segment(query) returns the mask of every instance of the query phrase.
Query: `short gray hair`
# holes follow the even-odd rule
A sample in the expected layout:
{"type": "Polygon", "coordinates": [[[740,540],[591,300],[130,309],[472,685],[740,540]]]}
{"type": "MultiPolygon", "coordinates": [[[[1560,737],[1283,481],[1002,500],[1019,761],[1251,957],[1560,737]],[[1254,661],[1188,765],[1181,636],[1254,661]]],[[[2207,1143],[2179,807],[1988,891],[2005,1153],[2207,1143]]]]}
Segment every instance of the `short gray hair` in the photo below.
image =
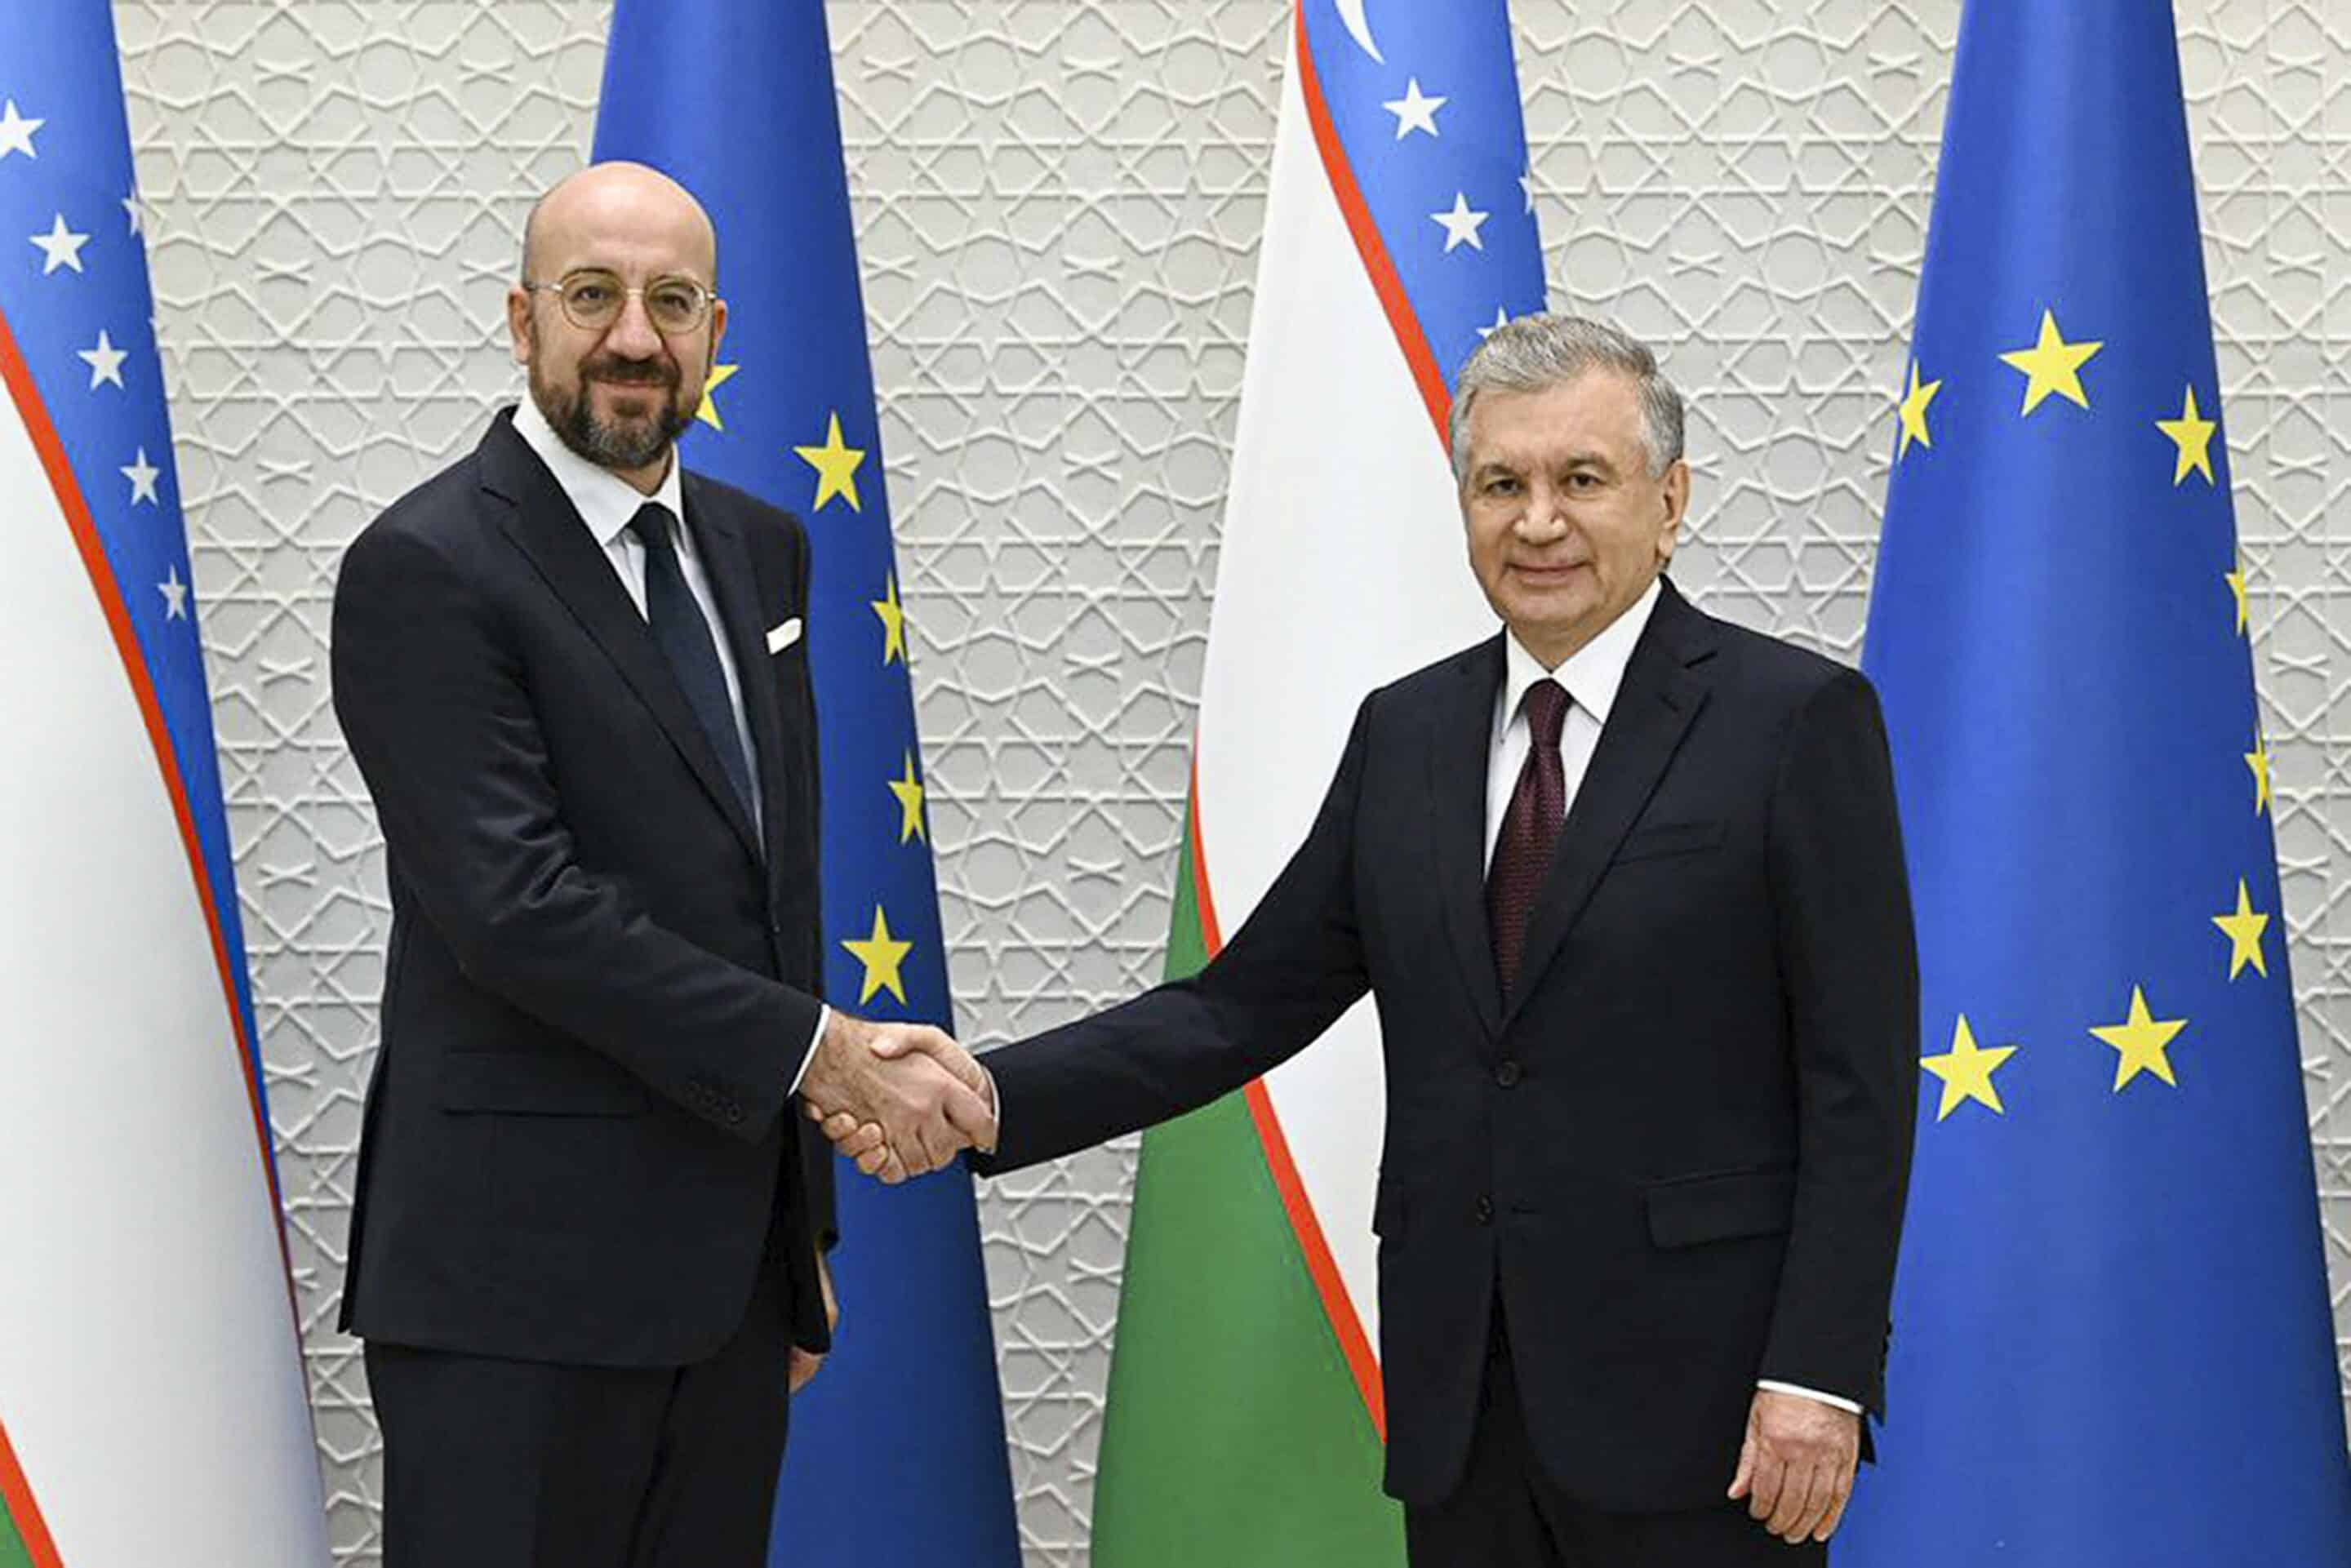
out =
{"type": "Polygon", "coordinates": [[[1512,319],[1494,329],[1464,365],[1452,399],[1448,434],[1456,483],[1466,481],[1469,460],[1469,417],[1476,396],[1482,391],[1542,392],[1594,371],[1614,371],[1635,383],[1649,476],[1661,477],[1684,455],[1684,408],[1681,396],[1663,372],[1652,350],[1615,327],[1591,319],[1559,314],[1534,314],[1512,319]]]}

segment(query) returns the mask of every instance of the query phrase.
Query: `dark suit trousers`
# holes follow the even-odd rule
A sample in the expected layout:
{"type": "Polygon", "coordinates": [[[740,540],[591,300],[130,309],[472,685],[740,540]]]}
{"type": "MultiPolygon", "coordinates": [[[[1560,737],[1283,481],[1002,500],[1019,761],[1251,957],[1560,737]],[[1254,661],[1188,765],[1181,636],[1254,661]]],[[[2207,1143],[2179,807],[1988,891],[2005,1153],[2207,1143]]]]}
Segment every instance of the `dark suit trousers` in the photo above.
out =
{"type": "Polygon", "coordinates": [[[1440,1503],[1405,1509],[1410,1568],[1825,1568],[1827,1547],[1811,1542],[1793,1547],[1771,1535],[1737,1502],[1692,1513],[1617,1514],[1600,1512],[1576,1501],[1545,1473],[1532,1451],[1523,1421],[1507,1337],[1498,1311],[1492,1329],[1478,1419],[1467,1471],[1454,1493],[1440,1503]]]}
{"type": "Polygon", "coordinates": [[[772,1238],[743,1323],[713,1357],[678,1368],[614,1369],[508,1360],[368,1342],[364,1358],[384,1446],[384,1568],[765,1568],[775,1490],[787,1432],[789,1340],[778,1260],[772,1238]]]}

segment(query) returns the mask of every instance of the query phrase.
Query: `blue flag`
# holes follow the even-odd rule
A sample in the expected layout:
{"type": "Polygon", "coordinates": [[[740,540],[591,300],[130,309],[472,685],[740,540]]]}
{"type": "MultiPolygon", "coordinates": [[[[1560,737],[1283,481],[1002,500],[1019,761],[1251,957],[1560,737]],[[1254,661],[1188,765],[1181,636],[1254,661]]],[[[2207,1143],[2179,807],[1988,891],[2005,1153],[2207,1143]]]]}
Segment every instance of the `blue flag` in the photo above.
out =
{"type": "Polygon", "coordinates": [[[1917,1152],[1894,1318],[1887,1423],[1838,1547],[1844,1568],[2069,1568],[2351,1563],[2351,1496],[2273,840],[2272,778],[2257,704],[2171,7],[2139,0],[1979,3],[1965,11],[1865,656],[1890,728],[1921,941],[1925,1049],[1917,1152]]]}
{"type": "MultiPolygon", "coordinates": [[[[953,1026],[908,671],[906,625],[893,547],[829,41],[820,0],[619,0],[611,33],[593,156],[645,162],[682,182],[709,210],[719,235],[719,288],[731,311],[698,425],[681,447],[686,464],[795,513],[810,535],[813,571],[808,632],[819,709],[827,996],[861,1015],[953,1026]]],[[[845,1315],[836,1352],[796,1405],[777,1509],[776,1563],[851,1560],[877,1568],[937,1563],[1017,1566],[1019,1548],[972,1185],[962,1166],[888,1190],[840,1163],[841,1245],[831,1260],[845,1315]]]]}

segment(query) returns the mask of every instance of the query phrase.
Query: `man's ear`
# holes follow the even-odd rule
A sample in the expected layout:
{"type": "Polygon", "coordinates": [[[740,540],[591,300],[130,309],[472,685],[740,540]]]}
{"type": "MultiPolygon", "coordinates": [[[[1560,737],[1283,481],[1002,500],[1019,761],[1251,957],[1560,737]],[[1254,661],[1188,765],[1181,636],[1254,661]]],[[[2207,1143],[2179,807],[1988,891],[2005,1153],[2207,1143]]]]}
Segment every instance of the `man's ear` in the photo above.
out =
{"type": "Polygon", "coordinates": [[[534,296],[518,285],[510,287],[506,301],[510,337],[510,352],[513,362],[526,366],[530,361],[531,310],[534,296]]]}
{"type": "Polygon", "coordinates": [[[1660,561],[1669,561],[1678,542],[1678,533],[1687,514],[1690,495],[1692,476],[1686,460],[1677,460],[1661,480],[1663,514],[1660,519],[1657,551],[1660,561]]]}

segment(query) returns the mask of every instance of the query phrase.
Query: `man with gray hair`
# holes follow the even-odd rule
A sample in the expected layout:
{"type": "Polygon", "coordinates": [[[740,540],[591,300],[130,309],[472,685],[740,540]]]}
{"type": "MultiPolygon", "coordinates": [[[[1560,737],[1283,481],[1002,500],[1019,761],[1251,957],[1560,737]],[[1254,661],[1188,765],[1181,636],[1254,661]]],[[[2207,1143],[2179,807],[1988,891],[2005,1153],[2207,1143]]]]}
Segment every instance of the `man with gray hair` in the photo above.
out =
{"type": "MultiPolygon", "coordinates": [[[[1648,350],[1606,325],[1541,316],[1498,328],[1462,372],[1450,435],[1469,563],[1504,630],[1364,699],[1325,802],[1305,841],[1222,954],[1196,977],[987,1057],[1004,1121],[991,1173],[1048,1160],[1207,1103],[1303,1050],[1368,988],[1384,1032],[1387,1128],[1376,1197],[1388,1491],[1402,1500],[1414,1563],[1686,1568],[1823,1562],[1853,1483],[1865,1410],[1880,1410],[1889,1304],[1912,1135],[1918,1019],[1915,946],[1887,747],[1871,686],[1851,669],[1695,611],[1664,577],[1690,497],[1680,401],[1648,350]]],[[[871,1163],[881,1134],[837,1116],[826,1131],[871,1163]]]]}

